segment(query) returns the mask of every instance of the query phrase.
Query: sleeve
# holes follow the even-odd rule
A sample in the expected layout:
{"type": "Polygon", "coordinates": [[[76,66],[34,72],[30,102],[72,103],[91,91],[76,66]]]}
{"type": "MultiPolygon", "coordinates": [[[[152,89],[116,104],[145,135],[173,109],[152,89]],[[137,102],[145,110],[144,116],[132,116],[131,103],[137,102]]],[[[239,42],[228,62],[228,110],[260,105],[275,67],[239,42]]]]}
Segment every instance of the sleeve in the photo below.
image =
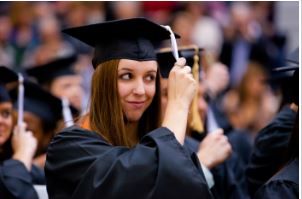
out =
{"type": "Polygon", "coordinates": [[[30,174],[31,175],[33,184],[38,185],[44,185],[46,184],[44,170],[38,167],[39,166],[32,165],[32,168],[30,174]]]}
{"type": "MultiPolygon", "coordinates": [[[[94,160],[87,165],[84,165],[85,157],[78,158],[82,162],[82,166],[74,159],[69,159],[65,157],[64,162],[60,163],[64,168],[64,171],[69,171],[71,173],[78,173],[72,168],[87,167],[82,171],[83,175],[81,175],[71,189],[72,195],[77,198],[106,198],[130,198],[134,199],[138,198],[142,199],[153,198],[211,198],[210,193],[202,172],[186,150],[178,143],[173,134],[166,128],[160,128],[145,136],[140,143],[130,150],[123,147],[103,146],[101,151],[95,151],[96,149],[89,141],[81,144],[81,150],[89,153],[93,152],[98,154],[94,160]]],[[[49,181],[48,176],[59,176],[63,172],[54,172],[54,170],[59,170],[63,171],[59,167],[54,169],[55,163],[51,161],[55,159],[53,156],[52,146],[49,147],[46,167],[46,171],[48,190],[51,198],[53,194],[62,194],[58,184],[55,189],[55,182],[62,180],[71,179],[67,173],[64,178],[49,181]]],[[[74,149],[69,149],[76,153],[74,149]]]]}
{"type": "Polygon", "coordinates": [[[6,196],[3,198],[26,199],[38,199],[37,193],[35,191],[33,187],[31,175],[30,174],[25,167],[21,162],[17,160],[10,159],[5,161],[4,161],[2,165],[0,167],[0,196],[6,196]]]}
{"type": "Polygon", "coordinates": [[[298,199],[299,197],[299,195],[298,186],[293,183],[284,181],[272,181],[267,184],[263,185],[256,193],[254,199],[298,199]]]}
{"type": "Polygon", "coordinates": [[[257,137],[256,137],[254,145],[249,164],[248,164],[246,172],[248,187],[251,196],[254,195],[257,190],[276,173],[283,164],[286,163],[287,158],[285,152],[287,149],[291,132],[294,124],[295,113],[289,109],[283,109],[270,124],[260,131],[257,137]]]}

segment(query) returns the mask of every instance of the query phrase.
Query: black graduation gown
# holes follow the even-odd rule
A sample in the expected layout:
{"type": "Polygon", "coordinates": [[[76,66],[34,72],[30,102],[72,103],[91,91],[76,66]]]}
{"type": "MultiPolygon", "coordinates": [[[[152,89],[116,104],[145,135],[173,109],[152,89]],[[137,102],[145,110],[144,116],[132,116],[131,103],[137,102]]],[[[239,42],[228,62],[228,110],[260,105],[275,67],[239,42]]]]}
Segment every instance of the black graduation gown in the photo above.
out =
{"type": "Polygon", "coordinates": [[[188,152],[177,142],[173,133],[166,128],[159,128],[149,133],[142,138],[141,142],[131,149],[119,146],[112,146],[105,141],[96,133],[74,126],[64,130],[55,136],[48,148],[45,170],[47,185],[47,189],[50,199],[56,199],[87,198],[91,199],[100,198],[129,198],[133,199],[158,198],[211,198],[211,194],[205,180],[196,156],[190,156],[188,152]]]}
{"type": "Polygon", "coordinates": [[[246,171],[248,186],[251,196],[267,181],[286,163],[287,159],[286,151],[288,147],[289,142],[291,133],[295,122],[296,113],[287,106],[282,109],[270,124],[260,131],[255,140],[254,146],[249,164],[246,171]]]}
{"type": "Polygon", "coordinates": [[[35,166],[32,166],[31,172],[28,171],[23,163],[17,160],[11,159],[2,162],[0,166],[0,198],[3,199],[38,199],[38,196],[32,184],[45,184],[45,180],[43,171],[35,166]]]}
{"type": "Polygon", "coordinates": [[[281,170],[275,175],[257,191],[254,198],[257,199],[298,199],[299,197],[299,159],[295,159],[291,162],[281,170]]]}

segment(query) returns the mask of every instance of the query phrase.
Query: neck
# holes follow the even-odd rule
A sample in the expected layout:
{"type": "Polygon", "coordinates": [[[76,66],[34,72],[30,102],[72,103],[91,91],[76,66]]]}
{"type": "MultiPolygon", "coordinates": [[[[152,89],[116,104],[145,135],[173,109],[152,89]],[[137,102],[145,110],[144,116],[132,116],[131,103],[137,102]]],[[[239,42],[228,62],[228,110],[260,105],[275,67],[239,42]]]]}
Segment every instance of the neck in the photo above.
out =
{"type": "Polygon", "coordinates": [[[130,122],[125,125],[126,131],[127,136],[129,136],[129,139],[131,143],[131,145],[133,145],[137,144],[139,140],[138,135],[138,122],[130,122]]]}

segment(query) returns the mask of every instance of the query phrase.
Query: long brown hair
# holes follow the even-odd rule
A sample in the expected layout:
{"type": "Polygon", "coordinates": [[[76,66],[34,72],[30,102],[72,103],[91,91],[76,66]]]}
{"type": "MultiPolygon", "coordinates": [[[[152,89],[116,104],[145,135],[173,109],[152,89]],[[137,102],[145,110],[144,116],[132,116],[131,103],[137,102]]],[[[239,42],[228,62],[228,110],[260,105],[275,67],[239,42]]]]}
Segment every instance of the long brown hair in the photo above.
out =
{"type": "MultiPolygon", "coordinates": [[[[131,143],[133,143],[127,135],[125,126],[127,122],[123,113],[118,92],[118,70],[119,60],[115,59],[102,63],[98,66],[97,66],[92,78],[91,87],[91,94],[89,114],[89,126],[91,130],[100,134],[107,141],[113,145],[118,146],[124,146],[131,147],[131,143]]],[[[159,70],[156,77],[156,90],[155,95],[151,104],[143,114],[138,126],[138,138],[140,138],[149,131],[158,127],[160,123],[160,93],[159,70]]]]}

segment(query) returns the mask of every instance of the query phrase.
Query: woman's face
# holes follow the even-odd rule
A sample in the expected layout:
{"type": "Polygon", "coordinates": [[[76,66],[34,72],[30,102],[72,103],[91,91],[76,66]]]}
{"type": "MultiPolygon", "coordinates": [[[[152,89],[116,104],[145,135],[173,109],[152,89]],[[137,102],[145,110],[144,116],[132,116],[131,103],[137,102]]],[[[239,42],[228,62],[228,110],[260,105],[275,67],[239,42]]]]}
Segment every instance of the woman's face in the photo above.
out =
{"type": "Polygon", "coordinates": [[[157,65],[156,61],[137,61],[125,59],[121,59],[119,63],[118,70],[118,90],[123,112],[127,118],[129,122],[138,122],[145,110],[148,108],[152,101],[156,91],[156,85],[157,65]]]}
{"type": "Polygon", "coordinates": [[[8,139],[9,138],[12,131],[13,123],[13,119],[12,115],[13,109],[12,103],[8,102],[3,102],[5,103],[0,103],[0,146],[4,144],[8,139]]]}

